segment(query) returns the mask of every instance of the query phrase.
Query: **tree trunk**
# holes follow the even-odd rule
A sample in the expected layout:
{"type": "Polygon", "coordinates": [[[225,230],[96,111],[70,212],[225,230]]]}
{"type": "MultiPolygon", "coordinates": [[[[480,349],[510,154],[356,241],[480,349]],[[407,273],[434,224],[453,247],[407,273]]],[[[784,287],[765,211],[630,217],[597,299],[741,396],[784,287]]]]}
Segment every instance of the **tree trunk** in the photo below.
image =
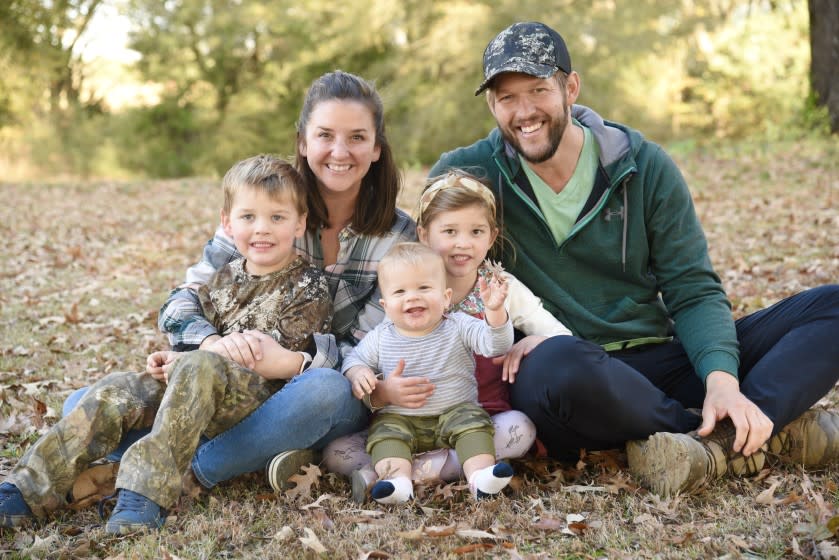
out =
{"type": "Polygon", "coordinates": [[[839,134],[839,0],[808,0],[810,25],[811,67],[810,75],[812,92],[814,93],[818,105],[827,107],[831,131],[839,134]]]}

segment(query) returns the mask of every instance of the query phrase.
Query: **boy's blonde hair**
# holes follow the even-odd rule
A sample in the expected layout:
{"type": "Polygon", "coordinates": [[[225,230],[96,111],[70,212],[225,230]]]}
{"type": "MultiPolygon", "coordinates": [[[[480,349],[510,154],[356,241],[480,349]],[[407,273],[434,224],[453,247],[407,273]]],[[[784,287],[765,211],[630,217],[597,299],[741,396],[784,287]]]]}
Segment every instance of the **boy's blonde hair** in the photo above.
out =
{"type": "Polygon", "coordinates": [[[225,175],[222,181],[222,185],[224,196],[223,211],[229,215],[234,203],[236,194],[244,187],[249,187],[261,190],[273,199],[286,198],[290,199],[296,210],[301,215],[307,213],[306,192],[304,180],[298,171],[288,162],[276,156],[268,154],[262,154],[240,161],[232,166],[225,175]]]}
{"type": "Polygon", "coordinates": [[[392,247],[381,259],[378,266],[378,274],[380,278],[384,275],[386,280],[388,275],[391,271],[399,272],[398,265],[420,266],[423,265],[435,265],[439,264],[439,268],[444,280],[445,286],[446,271],[444,262],[442,257],[429,247],[417,242],[402,242],[392,247]]]}

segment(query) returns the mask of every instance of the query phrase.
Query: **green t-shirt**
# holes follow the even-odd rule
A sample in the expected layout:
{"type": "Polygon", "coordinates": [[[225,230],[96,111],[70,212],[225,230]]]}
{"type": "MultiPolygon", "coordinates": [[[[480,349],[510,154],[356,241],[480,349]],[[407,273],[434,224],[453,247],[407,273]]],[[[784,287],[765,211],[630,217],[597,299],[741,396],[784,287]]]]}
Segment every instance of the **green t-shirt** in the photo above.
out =
{"type": "Polygon", "coordinates": [[[520,160],[532,187],[538,203],[556,241],[558,245],[562,243],[568,235],[592,191],[598,165],[599,150],[597,142],[589,129],[574,121],[573,125],[580,126],[584,132],[584,143],[574,173],[562,190],[558,194],[534,172],[526,161],[519,155],[520,160]]]}

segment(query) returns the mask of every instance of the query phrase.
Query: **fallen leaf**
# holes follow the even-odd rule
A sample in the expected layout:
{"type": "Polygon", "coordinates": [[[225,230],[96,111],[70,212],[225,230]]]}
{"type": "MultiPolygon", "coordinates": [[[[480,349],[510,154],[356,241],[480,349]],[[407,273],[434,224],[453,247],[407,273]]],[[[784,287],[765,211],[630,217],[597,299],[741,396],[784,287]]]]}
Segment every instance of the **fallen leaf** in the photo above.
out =
{"type": "Polygon", "coordinates": [[[454,549],[452,553],[461,555],[464,554],[469,554],[492,549],[495,548],[495,545],[487,543],[472,543],[474,544],[465,545],[454,549]]]}
{"type": "Polygon", "coordinates": [[[745,550],[749,550],[750,548],[749,544],[741,537],[737,535],[730,535],[729,538],[734,545],[741,549],[745,550]]]}
{"type": "Polygon", "coordinates": [[[324,493],[319,496],[316,501],[310,504],[300,507],[300,509],[305,510],[312,508],[318,508],[323,507],[321,502],[331,499],[335,499],[333,495],[328,493],[324,493]]]}
{"type": "Polygon", "coordinates": [[[839,547],[835,544],[828,541],[823,541],[818,544],[817,548],[819,552],[820,557],[826,560],[839,560],[839,547]]]}
{"type": "Polygon", "coordinates": [[[546,531],[555,531],[563,529],[565,527],[565,523],[561,520],[556,518],[546,517],[531,525],[534,529],[546,531]]]}
{"type": "Polygon", "coordinates": [[[686,544],[693,540],[695,535],[694,531],[687,531],[680,535],[676,536],[669,539],[671,543],[677,546],[681,546],[686,544]]]}
{"type": "Polygon", "coordinates": [[[383,551],[375,550],[374,551],[364,552],[363,551],[359,553],[358,560],[381,559],[388,559],[392,556],[383,551]]]}
{"type": "Polygon", "coordinates": [[[575,522],[573,523],[569,523],[566,528],[563,532],[569,534],[576,536],[580,535],[585,531],[590,528],[588,524],[583,522],[575,522]]]}
{"type": "Polygon", "coordinates": [[[430,537],[441,537],[450,536],[455,534],[456,527],[455,523],[447,526],[430,526],[425,528],[425,534],[430,537]]]}
{"type": "Polygon", "coordinates": [[[161,549],[160,559],[161,557],[162,559],[163,560],[180,560],[180,557],[177,556],[165,549],[161,549]]]}
{"type": "Polygon", "coordinates": [[[454,533],[458,536],[464,538],[485,539],[497,539],[502,538],[497,535],[480,530],[474,529],[459,529],[454,533]]]}
{"type": "Polygon", "coordinates": [[[78,302],[75,302],[69,311],[65,312],[64,317],[67,323],[73,324],[77,324],[81,321],[81,317],[78,310],[78,302]]]}
{"type": "Polygon", "coordinates": [[[581,493],[600,492],[606,492],[607,490],[605,487],[601,486],[571,485],[562,487],[563,490],[569,492],[581,493]]]}
{"type": "Polygon", "coordinates": [[[604,477],[603,484],[607,491],[611,494],[618,494],[622,490],[629,492],[634,492],[639,488],[624,471],[619,471],[614,474],[604,477]]]}
{"type": "Polygon", "coordinates": [[[805,557],[800,548],[798,541],[794,536],[792,539],[791,546],[793,553],[797,555],[798,556],[805,557]]]}
{"type": "Polygon", "coordinates": [[[322,554],[327,552],[327,550],[323,545],[314,532],[309,528],[304,528],[304,532],[307,534],[303,537],[299,537],[300,542],[302,543],[304,547],[309,548],[318,554],[322,554]]]}
{"type": "Polygon", "coordinates": [[[313,464],[309,464],[302,467],[304,474],[294,474],[287,480],[295,483],[295,486],[286,490],[285,495],[290,499],[296,499],[300,497],[310,497],[312,492],[312,486],[317,486],[319,483],[319,479],[322,474],[318,466],[313,464]]]}
{"type": "Polygon", "coordinates": [[[273,535],[273,539],[281,541],[285,541],[289,539],[294,535],[293,531],[290,526],[284,526],[278,531],[273,535]]]}
{"type": "Polygon", "coordinates": [[[417,540],[421,539],[425,535],[424,530],[424,526],[422,525],[417,528],[412,530],[396,532],[396,536],[409,540],[417,540]]]}
{"type": "Polygon", "coordinates": [[[334,523],[330,517],[326,513],[323,509],[314,509],[311,513],[318,521],[322,527],[328,531],[334,530],[334,523]]]}
{"type": "Polygon", "coordinates": [[[545,485],[549,488],[558,489],[562,487],[566,482],[564,473],[562,469],[558,469],[553,471],[548,474],[549,480],[545,485]]]}
{"type": "Polygon", "coordinates": [[[771,483],[770,487],[764,490],[757,496],[755,500],[758,504],[765,505],[773,505],[775,502],[774,494],[776,490],[781,483],[781,480],[776,480],[771,483]]]}

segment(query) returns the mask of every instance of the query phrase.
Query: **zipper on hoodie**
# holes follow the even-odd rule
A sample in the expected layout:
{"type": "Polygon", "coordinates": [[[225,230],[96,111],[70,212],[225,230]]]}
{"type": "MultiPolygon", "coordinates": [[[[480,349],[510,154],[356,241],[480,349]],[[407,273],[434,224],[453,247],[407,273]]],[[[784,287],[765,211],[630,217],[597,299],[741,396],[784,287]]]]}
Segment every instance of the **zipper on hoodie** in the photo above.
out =
{"type": "MultiPolygon", "coordinates": [[[[531,198],[525,195],[514,181],[509,176],[507,167],[499,160],[497,155],[493,154],[492,158],[505,179],[519,198],[525,202],[532,212],[538,219],[548,237],[552,242],[557,250],[561,247],[555,243],[556,241],[545,218],[541,211],[531,198]]],[[[503,201],[499,201],[499,204],[503,205],[503,201]]],[[[499,193],[502,191],[499,188],[499,193]]]]}
{"type": "MultiPolygon", "coordinates": [[[[617,180],[613,181],[608,189],[603,193],[598,201],[589,212],[574,224],[566,239],[566,241],[576,234],[596,216],[600,213],[609,197],[613,194],[615,190],[630,174],[635,172],[635,167],[632,166],[619,176],[617,180]]],[[[624,200],[624,213],[623,220],[626,224],[628,213],[626,200],[624,200]]]]}
{"type": "MultiPolygon", "coordinates": [[[[557,245],[556,241],[541,211],[531,198],[525,195],[509,175],[506,165],[502,165],[497,155],[493,154],[493,160],[512,189],[527,205],[538,219],[557,250],[560,249],[601,211],[607,200],[622,181],[636,170],[632,165],[620,175],[617,180],[611,182],[610,187],[606,190],[592,209],[581,219],[574,224],[562,244],[557,245]]],[[[625,199],[624,203],[622,263],[625,269],[627,221],[628,211],[625,199]]]]}

